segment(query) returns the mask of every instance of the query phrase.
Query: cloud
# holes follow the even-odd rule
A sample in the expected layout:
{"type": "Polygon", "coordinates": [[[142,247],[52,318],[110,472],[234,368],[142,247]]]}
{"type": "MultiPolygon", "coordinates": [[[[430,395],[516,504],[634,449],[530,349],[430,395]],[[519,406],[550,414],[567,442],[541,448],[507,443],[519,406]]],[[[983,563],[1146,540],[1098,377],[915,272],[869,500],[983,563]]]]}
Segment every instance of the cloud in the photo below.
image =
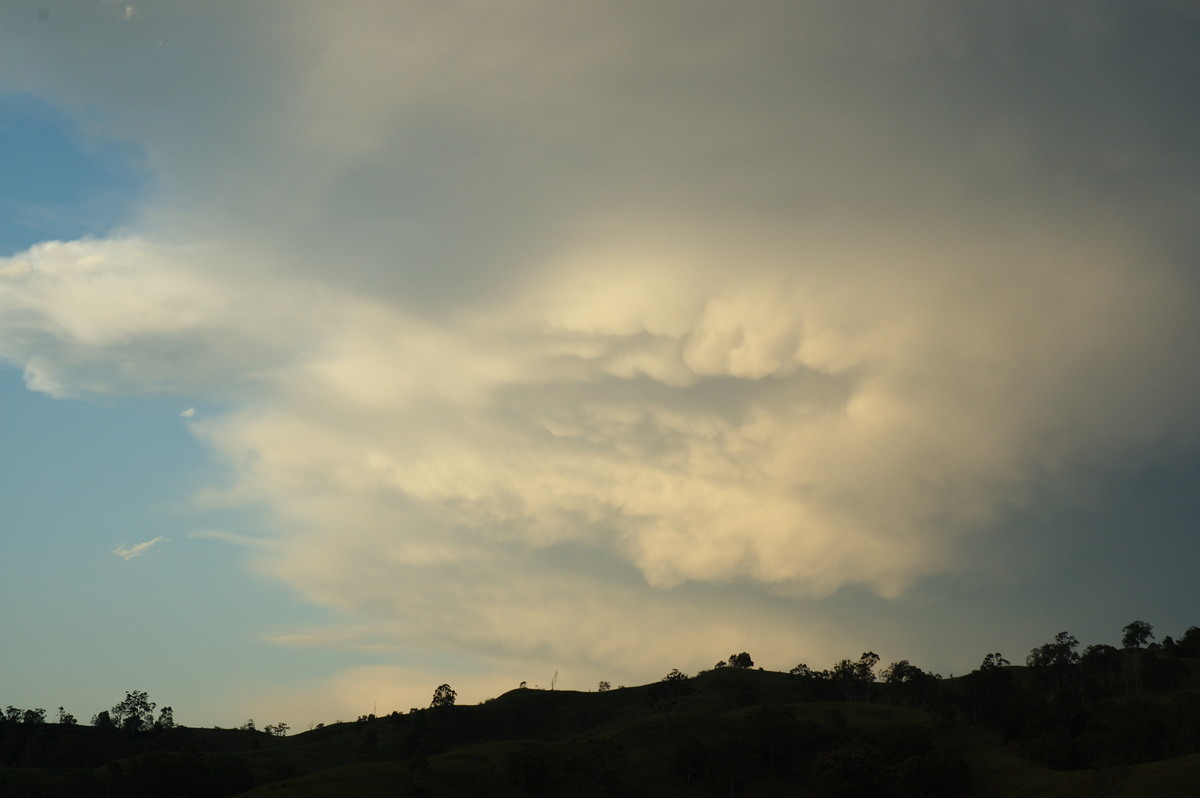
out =
{"type": "Polygon", "coordinates": [[[123,543],[115,547],[111,552],[127,561],[141,556],[145,553],[152,547],[159,543],[168,541],[170,539],[160,536],[150,540],[129,546],[123,543]]]}
{"type": "MultiPolygon", "coordinates": [[[[532,4],[509,10],[362,2],[352,14],[324,3],[225,12],[144,10],[125,46],[168,40],[149,75],[53,66],[24,79],[68,104],[95,101],[114,112],[94,128],[138,137],[162,182],[160,198],[129,231],[96,240],[45,243],[0,263],[0,358],[23,366],[29,387],[57,396],[164,394],[219,399],[230,409],[190,423],[232,477],[205,500],[269,507],[271,546],[245,546],[252,565],[317,602],[364,617],[371,641],[527,662],[542,657],[624,674],[677,657],[703,662],[755,644],[756,660],[802,645],[832,655],[818,630],[799,633],[777,600],[819,599],[859,587],[894,598],[928,576],[986,570],[971,545],[1001,509],[1023,505],[1035,490],[1068,490],[1086,465],[1118,461],[1164,440],[1196,441],[1197,284],[1186,253],[1197,196],[1180,178],[1196,165],[1188,117],[1168,59],[1130,77],[1128,47],[1160,52],[1102,14],[1084,21],[1063,7],[919,14],[886,25],[838,3],[730,15],[689,5],[532,4]],[[185,48],[184,22],[204,27],[221,46],[185,48]],[[1093,68],[1076,80],[1046,80],[1084,57],[1093,68]],[[159,117],[166,85],[193,100],[159,117]],[[721,606],[743,589],[756,598],[721,606]]],[[[89,65],[109,64],[106,47],[84,49],[89,65]]]]}
{"type": "Polygon", "coordinates": [[[270,548],[273,544],[272,540],[220,530],[206,529],[188,531],[187,537],[193,539],[223,541],[244,548],[270,548]]]}
{"type": "Polygon", "coordinates": [[[212,395],[244,398],[267,370],[319,337],[324,303],[313,288],[298,289],[253,278],[227,279],[221,275],[236,264],[211,262],[222,257],[210,246],[166,246],[130,236],[107,239],[43,243],[2,262],[0,308],[6,310],[6,341],[0,345],[0,358],[23,365],[29,387],[56,396],[85,396],[89,394],[181,394],[193,389],[212,395]],[[312,314],[311,324],[295,325],[298,315],[312,314]]]}
{"type": "Polygon", "coordinates": [[[195,416],[196,412],[195,408],[187,408],[179,414],[181,418],[187,419],[191,418],[195,416]]]}

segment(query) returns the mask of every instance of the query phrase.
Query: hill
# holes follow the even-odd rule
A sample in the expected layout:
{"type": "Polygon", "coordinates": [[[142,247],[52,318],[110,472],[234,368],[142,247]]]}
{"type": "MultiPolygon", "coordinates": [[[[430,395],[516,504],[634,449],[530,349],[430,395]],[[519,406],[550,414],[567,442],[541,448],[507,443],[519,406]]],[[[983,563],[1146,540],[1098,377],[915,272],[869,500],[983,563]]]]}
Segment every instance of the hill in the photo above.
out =
{"type": "Polygon", "coordinates": [[[1200,781],[1200,660],[1160,651],[1092,649],[1083,656],[1016,667],[991,654],[980,669],[958,679],[942,679],[900,662],[875,674],[873,655],[817,673],[798,666],[792,674],[725,666],[689,678],[676,672],[653,684],[594,692],[518,689],[474,706],[444,706],[323,726],[288,738],[249,730],[162,728],[139,731],[5,720],[0,727],[0,796],[330,796],[822,796],[1193,796],[1200,781]]]}

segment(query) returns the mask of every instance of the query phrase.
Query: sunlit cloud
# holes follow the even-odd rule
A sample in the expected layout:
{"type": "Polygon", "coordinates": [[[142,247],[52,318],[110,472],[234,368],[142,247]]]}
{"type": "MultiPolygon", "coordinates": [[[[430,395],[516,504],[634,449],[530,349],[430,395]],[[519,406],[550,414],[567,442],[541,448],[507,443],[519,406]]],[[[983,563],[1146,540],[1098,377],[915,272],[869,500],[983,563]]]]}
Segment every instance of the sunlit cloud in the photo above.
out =
{"type": "MultiPolygon", "coordinates": [[[[221,400],[226,411],[179,414],[228,470],[228,481],[201,491],[203,503],[268,508],[268,541],[208,530],[194,535],[241,545],[250,567],[318,603],[365,618],[362,638],[308,630],[271,636],[279,644],[430,648],[518,663],[547,657],[614,680],[678,657],[707,662],[757,642],[756,659],[803,645],[833,656],[817,631],[798,632],[786,617],[696,600],[688,588],[746,589],[770,601],[820,599],[854,587],[894,599],[928,576],[986,570],[969,545],[997,514],[1070,480],[1081,465],[1108,462],[1167,437],[1196,439],[1196,285],[1178,258],[1178,229],[1150,238],[1143,223],[1175,195],[1150,185],[1137,205],[1103,193],[1094,164],[1131,183],[1169,173],[1160,141],[1088,124],[1067,158],[1038,131],[1077,124],[1054,101],[1033,109],[995,78],[1021,44],[1006,28],[955,11],[924,24],[882,25],[838,4],[812,4],[791,14],[706,15],[681,6],[541,5],[463,15],[427,6],[361,3],[353,15],[329,4],[297,3],[284,26],[244,10],[255,52],[213,46],[247,77],[215,100],[202,91],[170,130],[138,124],[154,103],[86,84],[90,69],[38,78],[65,98],[99,94],[126,113],[106,125],[142,140],[163,181],[163,199],[133,231],[93,240],[44,243],[0,262],[0,359],[22,366],[28,387],[55,396],[163,395],[221,400]],[[895,74],[925,87],[927,108],[892,96],[895,74]]],[[[1063,50],[1119,51],[1120,31],[1063,16],[1045,23],[1063,50]]],[[[213,55],[191,54],[162,67],[202,75],[213,55]]],[[[1087,91],[1106,98],[1113,89],[1099,74],[1087,91]]],[[[159,539],[113,552],[135,557],[159,539]]]]}

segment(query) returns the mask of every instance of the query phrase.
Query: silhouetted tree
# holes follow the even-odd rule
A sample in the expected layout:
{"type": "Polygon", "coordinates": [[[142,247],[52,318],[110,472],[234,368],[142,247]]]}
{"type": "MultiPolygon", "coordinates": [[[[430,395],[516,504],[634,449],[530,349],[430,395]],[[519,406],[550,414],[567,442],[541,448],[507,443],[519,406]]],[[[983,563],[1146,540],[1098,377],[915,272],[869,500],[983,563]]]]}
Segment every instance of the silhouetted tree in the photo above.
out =
{"type": "Polygon", "coordinates": [[[1149,623],[1142,621],[1136,620],[1123,627],[1122,647],[1127,648],[1140,648],[1154,638],[1153,627],[1149,623]]]}
{"type": "Polygon", "coordinates": [[[888,666],[881,671],[880,676],[881,680],[897,689],[904,700],[920,707],[924,706],[935,683],[940,677],[926,672],[905,660],[901,660],[888,666]]]}
{"type": "Polygon", "coordinates": [[[1179,655],[1187,657],[1200,657],[1200,627],[1192,626],[1187,629],[1184,634],[1177,642],[1176,648],[1179,655]]]}
{"type": "Polygon", "coordinates": [[[1076,638],[1064,630],[1056,635],[1054,641],[1035,648],[1031,651],[1026,660],[1028,666],[1034,668],[1060,668],[1078,663],[1079,656],[1075,650],[1079,644],[1076,638]]]}
{"type": "Polygon", "coordinates": [[[147,692],[141,691],[128,691],[125,699],[110,710],[110,716],[115,725],[127,730],[136,732],[151,728],[154,722],[153,713],[155,703],[149,701],[147,692]]]}
{"type": "Polygon", "coordinates": [[[454,705],[456,700],[457,694],[448,684],[443,684],[435,689],[430,706],[434,708],[446,707],[450,707],[454,705]]]}
{"type": "Polygon", "coordinates": [[[669,716],[674,707],[682,698],[695,692],[690,684],[688,676],[677,669],[672,669],[661,681],[651,686],[649,694],[650,702],[654,709],[663,715],[665,727],[669,734],[669,716]]]}
{"type": "Polygon", "coordinates": [[[1132,671],[1135,690],[1139,695],[1142,691],[1142,660],[1141,647],[1154,637],[1152,626],[1148,623],[1136,620],[1123,627],[1122,647],[1127,651],[1124,661],[1127,670],[1132,671]]]}
{"type": "Polygon", "coordinates": [[[1009,697],[1016,690],[1016,685],[1010,672],[1003,669],[1011,663],[998,652],[985,655],[979,669],[973,671],[965,677],[969,704],[965,707],[973,722],[994,724],[998,722],[1002,716],[1009,697]]]}
{"type": "Polygon", "coordinates": [[[62,725],[72,726],[77,725],[78,721],[71,713],[65,711],[64,707],[60,706],[58,709],[58,723],[62,725]]]}
{"type": "Polygon", "coordinates": [[[870,702],[870,686],[874,679],[873,669],[879,660],[879,656],[873,652],[864,652],[857,662],[846,659],[839,661],[830,672],[830,679],[841,684],[846,700],[861,698],[870,702]]]}
{"type": "Polygon", "coordinates": [[[1123,672],[1121,652],[1112,646],[1105,644],[1093,644],[1084,649],[1079,661],[1080,669],[1085,676],[1097,689],[1108,690],[1114,689],[1123,672]]]}
{"type": "Polygon", "coordinates": [[[175,723],[173,717],[173,709],[169,706],[165,706],[160,709],[158,720],[154,723],[155,729],[162,730],[171,729],[175,727],[175,723]]]}
{"type": "Polygon", "coordinates": [[[878,663],[881,657],[873,652],[866,652],[861,655],[860,661],[856,665],[859,675],[860,680],[866,682],[870,682],[874,681],[874,676],[873,669],[878,663]]]}
{"type": "Polygon", "coordinates": [[[1064,631],[1057,634],[1053,642],[1034,648],[1026,658],[1026,665],[1032,669],[1036,681],[1043,687],[1055,686],[1062,687],[1069,679],[1072,668],[1079,660],[1079,655],[1076,650],[1079,644],[1076,638],[1064,631]]]}
{"type": "Polygon", "coordinates": [[[735,668],[748,669],[753,667],[754,663],[750,655],[746,652],[742,652],[738,654],[731,654],[728,660],[728,665],[735,668]]]}
{"type": "Polygon", "coordinates": [[[883,669],[880,673],[880,678],[884,683],[891,684],[901,684],[912,679],[914,675],[923,673],[920,668],[914,666],[907,660],[900,660],[891,664],[883,669]]]}

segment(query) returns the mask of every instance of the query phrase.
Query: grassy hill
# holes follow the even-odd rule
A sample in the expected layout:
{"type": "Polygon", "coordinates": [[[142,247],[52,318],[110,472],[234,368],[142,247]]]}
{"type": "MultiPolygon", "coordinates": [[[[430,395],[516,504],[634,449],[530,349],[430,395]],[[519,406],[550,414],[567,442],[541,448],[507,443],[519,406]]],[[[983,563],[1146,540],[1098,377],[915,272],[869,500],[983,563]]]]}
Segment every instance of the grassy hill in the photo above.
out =
{"type": "Polygon", "coordinates": [[[5,724],[0,729],[0,795],[8,796],[321,796],[803,796],[1195,796],[1200,782],[1200,660],[1180,659],[1164,684],[1133,692],[1104,674],[1084,680],[1084,671],[1039,672],[1013,666],[951,680],[929,679],[919,684],[839,683],[827,675],[805,676],[730,667],[652,684],[598,692],[515,690],[479,705],[443,707],[325,726],[286,738],[242,730],[176,728],[138,735],[80,726],[5,724]]]}

